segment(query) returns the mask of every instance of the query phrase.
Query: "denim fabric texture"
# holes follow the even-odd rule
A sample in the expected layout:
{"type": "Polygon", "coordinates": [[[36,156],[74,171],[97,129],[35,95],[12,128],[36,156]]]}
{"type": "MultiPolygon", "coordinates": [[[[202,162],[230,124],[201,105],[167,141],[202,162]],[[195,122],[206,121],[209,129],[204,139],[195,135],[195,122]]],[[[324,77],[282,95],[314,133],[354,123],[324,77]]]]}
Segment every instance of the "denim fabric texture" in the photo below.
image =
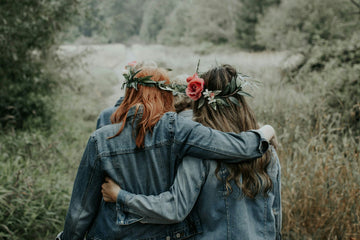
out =
{"type": "Polygon", "coordinates": [[[131,108],[129,112],[127,122],[122,133],[113,139],[107,138],[115,135],[122,124],[114,124],[101,127],[91,135],[80,163],[77,174],[62,236],[62,240],[75,239],[96,239],[101,240],[124,239],[187,239],[201,231],[201,226],[196,216],[185,220],[186,224],[182,225],[167,225],[145,224],[140,223],[142,218],[138,215],[122,211],[118,208],[116,203],[107,203],[103,201],[101,193],[101,185],[104,180],[107,175],[126,190],[137,194],[156,195],[169,189],[174,181],[176,170],[182,158],[186,155],[202,158],[223,159],[229,162],[235,162],[260,157],[268,147],[268,143],[262,136],[260,132],[254,131],[245,132],[240,134],[230,133],[225,133],[205,127],[198,123],[183,118],[172,112],[165,113],[153,129],[152,134],[147,134],[145,138],[145,148],[140,149],[135,146],[133,121],[137,122],[141,116],[134,117],[135,109],[131,108]]]}
{"type": "Polygon", "coordinates": [[[98,129],[106,125],[110,125],[111,123],[110,116],[111,118],[112,113],[116,111],[116,110],[120,105],[122,102],[124,98],[125,97],[120,97],[117,101],[115,105],[112,107],[107,108],[102,111],[99,116],[97,120],[96,129],[98,129]]]}
{"type": "Polygon", "coordinates": [[[281,217],[281,170],[279,160],[275,150],[272,146],[271,149],[271,161],[267,169],[267,171],[273,183],[273,187],[266,197],[261,194],[257,195],[255,199],[246,198],[233,181],[231,181],[232,193],[228,194],[226,187],[226,179],[229,174],[228,170],[224,164],[222,164],[219,172],[221,180],[216,177],[215,172],[217,165],[217,161],[201,160],[189,156],[185,157],[179,167],[173,186],[168,191],[155,196],[136,195],[123,190],[120,191],[117,200],[117,204],[127,211],[134,214],[141,216],[141,222],[146,223],[156,223],[160,224],[171,223],[175,223],[182,220],[190,213],[195,213],[199,214],[201,224],[204,232],[195,236],[194,239],[228,239],[262,240],[265,239],[281,239],[281,225],[282,221],[281,217]]]}

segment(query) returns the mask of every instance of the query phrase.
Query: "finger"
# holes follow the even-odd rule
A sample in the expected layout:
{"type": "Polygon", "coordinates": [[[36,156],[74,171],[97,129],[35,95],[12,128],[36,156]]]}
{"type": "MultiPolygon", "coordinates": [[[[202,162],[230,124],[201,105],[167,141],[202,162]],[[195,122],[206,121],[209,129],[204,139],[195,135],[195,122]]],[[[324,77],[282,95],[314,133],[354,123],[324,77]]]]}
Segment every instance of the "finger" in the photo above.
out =
{"type": "Polygon", "coordinates": [[[102,184],[101,188],[104,190],[106,190],[108,188],[108,184],[107,183],[103,183],[105,184],[102,184]]]}

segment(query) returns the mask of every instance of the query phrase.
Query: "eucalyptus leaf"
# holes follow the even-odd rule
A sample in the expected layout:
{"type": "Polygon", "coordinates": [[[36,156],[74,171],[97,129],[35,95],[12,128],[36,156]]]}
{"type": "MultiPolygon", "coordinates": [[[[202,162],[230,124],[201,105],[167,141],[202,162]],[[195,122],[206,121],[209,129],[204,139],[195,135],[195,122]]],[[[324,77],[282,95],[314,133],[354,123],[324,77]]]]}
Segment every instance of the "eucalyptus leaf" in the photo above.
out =
{"type": "Polygon", "coordinates": [[[151,84],[156,84],[156,82],[152,80],[148,79],[143,80],[141,81],[142,83],[151,84]]]}
{"type": "Polygon", "coordinates": [[[214,102],[210,104],[213,109],[216,110],[217,110],[217,107],[215,102],[214,102]]]}
{"type": "Polygon", "coordinates": [[[198,110],[199,109],[204,105],[205,99],[203,96],[202,98],[200,98],[198,106],[198,110]]]}
{"type": "Polygon", "coordinates": [[[228,95],[230,91],[230,84],[227,84],[222,92],[221,96],[222,95],[228,95]]]}
{"type": "Polygon", "coordinates": [[[199,71],[200,60],[199,58],[197,65],[195,73],[196,72],[198,74],[199,74],[198,69],[199,71]]]}
{"type": "Polygon", "coordinates": [[[241,85],[242,81],[241,76],[238,75],[237,79],[236,77],[236,85],[238,88],[242,86],[241,85]]]}
{"type": "Polygon", "coordinates": [[[229,106],[229,105],[226,101],[221,98],[217,98],[216,101],[219,105],[229,106]]]}
{"type": "Polygon", "coordinates": [[[238,100],[239,99],[234,98],[236,97],[230,96],[229,99],[231,102],[238,106],[240,106],[240,104],[238,100]]]}
{"type": "Polygon", "coordinates": [[[230,93],[233,93],[235,91],[236,87],[236,82],[235,78],[232,78],[231,82],[230,83],[230,93]]]}
{"type": "Polygon", "coordinates": [[[246,92],[242,91],[238,91],[237,94],[239,95],[253,97],[252,95],[246,92]]]}

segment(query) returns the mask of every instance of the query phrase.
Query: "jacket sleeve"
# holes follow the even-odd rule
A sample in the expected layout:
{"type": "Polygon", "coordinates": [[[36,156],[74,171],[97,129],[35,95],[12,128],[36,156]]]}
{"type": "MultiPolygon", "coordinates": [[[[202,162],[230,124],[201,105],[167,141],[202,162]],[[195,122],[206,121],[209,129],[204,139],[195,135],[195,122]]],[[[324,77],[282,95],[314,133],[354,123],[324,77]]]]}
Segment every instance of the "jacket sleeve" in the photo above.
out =
{"type": "Polygon", "coordinates": [[[183,221],[192,209],[200,193],[201,187],[205,180],[206,176],[206,167],[201,160],[191,157],[185,157],[178,168],[175,180],[169,191],[165,192],[155,196],[138,195],[130,193],[124,190],[120,190],[117,199],[117,207],[123,211],[139,215],[143,217],[141,223],[170,224],[183,221]]]}
{"type": "Polygon", "coordinates": [[[103,175],[101,170],[100,172],[100,162],[97,156],[97,152],[96,143],[92,136],[90,138],[81,161],[74,184],[70,203],[65,222],[64,229],[61,239],[64,240],[74,240],[79,239],[83,240],[86,233],[90,227],[92,222],[95,217],[102,198],[101,191],[101,185],[103,181],[103,175]]]}
{"type": "Polygon", "coordinates": [[[175,115],[174,126],[174,130],[175,151],[179,154],[178,157],[181,158],[185,155],[189,155],[200,158],[205,159],[223,160],[229,163],[236,163],[247,160],[258,158],[264,154],[268,148],[269,144],[264,137],[261,131],[253,130],[239,133],[239,134],[228,132],[227,133],[212,129],[204,126],[199,123],[188,120],[175,115]]]}
{"type": "Polygon", "coordinates": [[[281,195],[281,168],[278,156],[274,148],[271,148],[271,152],[272,158],[274,158],[276,165],[277,174],[276,175],[276,180],[274,186],[274,202],[272,207],[274,212],[275,219],[276,235],[276,239],[279,240],[281,239],[282,218],[282,214],[281,195]]]}

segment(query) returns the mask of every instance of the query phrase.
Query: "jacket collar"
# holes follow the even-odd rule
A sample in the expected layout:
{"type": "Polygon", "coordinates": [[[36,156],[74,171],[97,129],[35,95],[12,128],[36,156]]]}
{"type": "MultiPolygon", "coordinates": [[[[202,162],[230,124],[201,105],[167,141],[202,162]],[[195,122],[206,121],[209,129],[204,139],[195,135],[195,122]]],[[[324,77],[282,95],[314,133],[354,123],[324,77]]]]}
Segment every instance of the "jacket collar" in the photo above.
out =
{"type": "Polygon", "coordinates": [[[133,119],[136,113],[136,118],[137,120],[142,118],[144,106],[142,105],[141,104],[137,110],[136,111],[137,106],[133,106],[129,109],[127,117],[127,119],[133,119]]]}

